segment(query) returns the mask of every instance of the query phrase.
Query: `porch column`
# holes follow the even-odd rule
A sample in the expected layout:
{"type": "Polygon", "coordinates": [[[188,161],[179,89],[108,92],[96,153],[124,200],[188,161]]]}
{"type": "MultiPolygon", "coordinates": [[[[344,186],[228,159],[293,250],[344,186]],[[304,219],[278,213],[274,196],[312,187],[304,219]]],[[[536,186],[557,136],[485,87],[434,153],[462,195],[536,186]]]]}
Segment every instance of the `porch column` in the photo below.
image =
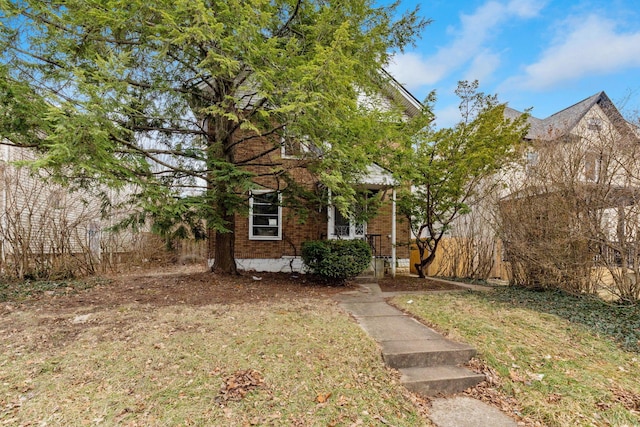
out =
{"type": "Polygon", "coordinates": [[[391,222],[392,220],[391,239],[391,276],[395,279],[396,273],[396,263],[397,259],[396,252],[396,190],[397,189],[393,188],[392,193],[392,215],[391,222]]]}
{"type": "Polygon", "coordinates": [[[328,240],[331,239],[332,234],[334,230],[332,226],[333,222],[332,218],[333,214],[332,203],[332,194],[330,189],[328,189],[328,193],[327,214],[327,235],[326,239],[328,240]]]}

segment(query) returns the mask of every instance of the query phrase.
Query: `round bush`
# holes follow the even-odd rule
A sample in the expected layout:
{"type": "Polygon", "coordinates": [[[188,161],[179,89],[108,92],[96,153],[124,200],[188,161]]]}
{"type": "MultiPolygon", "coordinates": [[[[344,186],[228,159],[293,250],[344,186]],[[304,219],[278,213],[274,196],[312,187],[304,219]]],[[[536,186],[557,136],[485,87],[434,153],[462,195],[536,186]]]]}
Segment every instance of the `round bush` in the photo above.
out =
{"type": "Polygon", "coordinates": [[[366,269],[370,265],[372,256],[371,249],[369,245],[363,240],[320,240],[304,242],[302,246],[302,259],[308,271],[312,273],[331,280],[340,281],[356,276],[366,269]]]}

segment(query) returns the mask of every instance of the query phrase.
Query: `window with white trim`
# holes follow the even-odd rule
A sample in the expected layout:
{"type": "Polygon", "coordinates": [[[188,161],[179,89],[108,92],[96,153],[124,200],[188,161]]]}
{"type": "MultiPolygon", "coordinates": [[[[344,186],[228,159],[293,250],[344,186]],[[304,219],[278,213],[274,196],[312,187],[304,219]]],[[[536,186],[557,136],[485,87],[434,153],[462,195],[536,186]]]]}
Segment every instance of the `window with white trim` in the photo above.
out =
{"type": "Polygon", "coordinates": [[[282,236],[282,218],[281,195],[279,192],[265,190],[253,191],[249,200],[250,205],[249,228],[249,240],[281,240],[282,236]]]}
{"type": "Polygon", "coordinates": [[[362,222],[355,222],[352,218],[344,216],[339,210],[333,206],[331,206],[331,219],[333,231],[330,237],[340,239],[351,239],[364,238],[366,231],[366,223],[362,222]]]}
{"type": "Polygon", "coordinates": [[[598,153],[590,152],[585,153],[584,166],[584,175],[586,180],[596,182],[600,179],[600,173],[602,166],[602,159],[598,153]]]}
{"type": "Polygon", "coordinates": [[[309,139],[306,135],[301,137],[291,134],[285,127],[284,133],[281,139],[281,158],[299,159],[303,157],[310,151],[310,146],[309,139]]]}

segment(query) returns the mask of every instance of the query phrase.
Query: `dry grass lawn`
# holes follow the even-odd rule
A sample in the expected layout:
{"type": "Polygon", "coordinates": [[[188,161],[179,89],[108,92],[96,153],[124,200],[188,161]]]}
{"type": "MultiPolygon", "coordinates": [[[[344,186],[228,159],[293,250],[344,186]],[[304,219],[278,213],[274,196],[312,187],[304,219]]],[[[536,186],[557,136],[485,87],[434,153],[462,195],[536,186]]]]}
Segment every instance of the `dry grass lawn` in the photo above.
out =
{"type": "MultiPolygon", "coordinates": [[[[393,302],[453,339],[469,343],[478,349],[480,361],[475,365],[483,368],[500,394],[497,398],[503,402],[511,400],[522,416],[547,426],[640,426],[640,354],[622,350],[617,343],[588,329],[583,325],[509,301],[495,299],[490,292],[459,292],[397,297],[393,302]]],[[[497,395],[493,393],[484,397],[493,398],[497,395]]]]}
{"type": "Polygon", "coordinates": [[[248,425],[326,426],[377,425],[417,426],[430,424],[391,371],[385,368],[375,343],[328,297],[337,290],[299,282],[283,283],[268,275],[258,282],[249,277],[229,282],[206,273],[184,274],[126,276],[79,292],[69,287],[19,301],[0,302],[0,424],[22,426],[116,425],[133,426],[201,425],[243,426],[248,425]]]}

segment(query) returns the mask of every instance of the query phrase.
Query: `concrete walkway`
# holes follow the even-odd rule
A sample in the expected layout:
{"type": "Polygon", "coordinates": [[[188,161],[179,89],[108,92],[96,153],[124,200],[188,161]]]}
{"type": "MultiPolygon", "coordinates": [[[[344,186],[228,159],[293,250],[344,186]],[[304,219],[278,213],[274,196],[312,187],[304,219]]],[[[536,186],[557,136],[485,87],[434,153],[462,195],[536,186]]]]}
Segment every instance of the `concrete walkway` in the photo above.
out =
{"type": "MultiPolygon", "coordinates": [[[[352,314],[362,328],[380,344],[383,358],[388,366],[399,370],[401,374],[401,381],[409,390],[429,396],[454,394],[477,384],[485,377],[460,366],[475,354],[475,349],[465,344],[451,341],[386,303],[385,299],[391,295],[382,292],[374,279],[366,282],[360,282],[359,289],[340,294],[335,297],[343,308],[352,314]]],[[[513,427],[518,426],[515,421],[497,409],[478,400],[465,397],[446,397],[433,400],[429,418],[439,427],[513,427]]]]}

